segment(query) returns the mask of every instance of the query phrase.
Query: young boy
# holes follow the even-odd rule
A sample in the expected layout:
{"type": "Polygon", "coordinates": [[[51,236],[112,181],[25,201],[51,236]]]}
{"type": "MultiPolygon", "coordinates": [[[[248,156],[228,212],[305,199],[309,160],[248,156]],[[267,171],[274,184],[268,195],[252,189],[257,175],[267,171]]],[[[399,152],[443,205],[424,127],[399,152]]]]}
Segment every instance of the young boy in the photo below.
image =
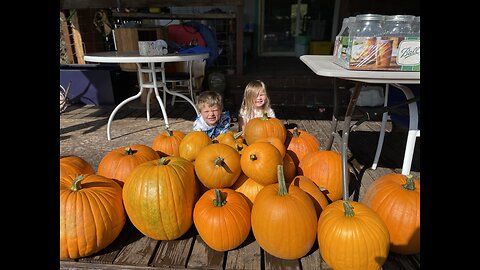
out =
{"type": "Polygon", "coordinates": [[[216,137],[220,134],[225,133],[229,130],[231,123],[231,119],[230,115],[228,111],[223,112],[223,103],[222,96],[218,92],[212,91],[205,91],[201,92],[197,98],[197,102],[196,106],[200,114],[197,117],[193,124],[193,131],[202,131],[206,133],[212,139],[216,137]]]}

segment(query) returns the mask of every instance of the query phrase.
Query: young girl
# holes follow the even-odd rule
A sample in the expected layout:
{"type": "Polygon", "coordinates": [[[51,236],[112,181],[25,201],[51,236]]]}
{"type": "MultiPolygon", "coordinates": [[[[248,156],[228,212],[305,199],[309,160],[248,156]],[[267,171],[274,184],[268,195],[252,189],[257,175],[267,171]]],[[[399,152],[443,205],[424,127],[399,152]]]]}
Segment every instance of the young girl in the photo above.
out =
{"type": "Polygon", "coordinates": [[[228,111],[223,112],[223,103],[222,96],[218,92],[212,91],[205,91],[201,92],[197,98],[197,108],[200,113],[197,117],[193,124],[193,131],[202,131],[206,133],[212,139],[216,137],[220,134],[227,132],[229,130],[231,122],[231,118],[228,111]]]}
{"type": "Polygon", "coordinates": [[[262,117],[266,112],[268,117],[275,118],[275,114],[273,110],[270,106],[270,103],[265,84],[259,80],[254,80],[247,84],[246,88],[245,88],[243,100],[239,112],[239,117],[238,121],[239,125],[239,131],[242,131],[247,123],[253,118],[262,117]]]}

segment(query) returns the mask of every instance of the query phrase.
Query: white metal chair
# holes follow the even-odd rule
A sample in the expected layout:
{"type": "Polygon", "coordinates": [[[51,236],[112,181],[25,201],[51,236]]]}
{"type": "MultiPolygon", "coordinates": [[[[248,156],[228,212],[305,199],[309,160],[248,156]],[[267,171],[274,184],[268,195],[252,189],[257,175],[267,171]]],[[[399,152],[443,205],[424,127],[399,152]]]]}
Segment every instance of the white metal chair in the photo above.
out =
{"type": "MultiPolygon", "coordinates": [[[[401,90],[407,99],[407,101],[409,100],[412,102],[408,102],[409,114],[409,128],[405,150],[403,163],[402,168],[402,175],[408,175],[410,172],[412,162],[416,139],[418,137],[420,137],[420,131],[418,127],[418,111],[417,102],[415,101],[415,97],[411,89],[404,85],[394,84],[390,84],[392,85],[401,90]]],[[[373,171],[377,168],[383,144],[386,128],[386,124],[388,116],[388,110],[383,113],[379,140],[377,146],[377,148],[372,167],[373,171]]],[[[385,96],[384,107],[387,107],[388,101],[389,88],[389,84],[386,84],[385,92],[385,96]]]]}

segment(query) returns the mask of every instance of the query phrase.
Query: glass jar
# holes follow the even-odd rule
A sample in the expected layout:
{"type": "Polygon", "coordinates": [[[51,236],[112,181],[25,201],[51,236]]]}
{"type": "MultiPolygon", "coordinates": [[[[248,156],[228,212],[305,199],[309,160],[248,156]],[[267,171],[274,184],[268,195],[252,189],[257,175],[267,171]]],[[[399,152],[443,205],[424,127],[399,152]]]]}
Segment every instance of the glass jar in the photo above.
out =
{"type": "Polygon", "coordinates": [[[417,37],[421,36],[420,35],[420,16],[416,16],[414,19],[414,21],[412,23],[412,28],[411,26],[412,32],[412,36],[417,37]]]}
{"type": "Polygon", "coordinates": [[[355,17],[355,21],[350,32],[349,39],[349,46],[351,50],[349,58],[349,68],[354,69],[368,69],[375,68],[376,63],[377,41],[377,37],[384,35],[383,25],[384,17],[386,16],[375,14],[362,14],[355,17]]]}
{"type": "Polygon", "coordinates": [[[412,37],[412,29],[411,27],[414,20],[415,16],[409,15],[394,15],[392,16],[387,16],[385,19],[385,40],[392,40],[392,46],[391,44],[392,49],[390,66],[399,66],[400,64],[397,60],[399,53],[402,41],[407,37],[412,37]]]}
{"type": "Polygon", "coordinates": [[[337,36],[336,36],[333,53],[335,59],[336,58],[340,58],[342,48],[341,43],[342,45],[342,37],[346,36],[345,35],[345,32],[347,32],[347,39],[348,37],[348,28],[347,30],[349,18],[348,17],[343,19],[341,28],[337,36]]]}

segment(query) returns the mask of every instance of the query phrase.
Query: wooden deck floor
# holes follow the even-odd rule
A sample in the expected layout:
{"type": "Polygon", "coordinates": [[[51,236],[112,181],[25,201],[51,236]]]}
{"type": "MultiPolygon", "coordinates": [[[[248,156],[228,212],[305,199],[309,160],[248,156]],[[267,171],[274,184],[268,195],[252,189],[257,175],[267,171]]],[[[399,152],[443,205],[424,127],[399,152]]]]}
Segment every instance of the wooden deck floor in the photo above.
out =
{"type": "MultiPolygon", "coordinates": [[[[251,234],[241,247],[227,252],[217,252],[209,248],[197,233],[194,227],[179,239],[171,241],[157,241],[143,235],[128,222],[118,238],[109,246],[97,254],[87,257],[74,260],[60,260],[60,269],[332,269],[322,260],[317,243],[306,256],[297,260],[281,260],[269,254],[259,247],[251,234]]],[[[151,145],[155,136],[164,129],[164,123],[159,109],[153,105],[150,121],[146,121],[146,114],[143,105],[132,102],[119,111],[112,123],[112,140],[108,141],[106,137],[107,120],[113,107],[101,107],[77,105],[71,106],[60,117],[60,155],[78,155],[90,163],[96,170],[102,157],[113,149],[136,143],[151,145]]],[[[349,153],[353,166],[360,176],[359,181],[351,181],[350,187],[351,199],[360,201],[368,186],[381,175],[401,172],[401,160],[403,155],[402,144],[403,132],[387,132],[381,160],[376,170],[370,169],[368,163],[373,159],[380,123],[370,121],[362,124],[350,134],[351,149],[349,153]]],[[[326,143],[330,126],[330,117],[321,113],[316,107],[283,106],[274,108],[277,117],[290,127],[297,126],[316,136],[322,144],[326,143]]],[[[195,115],[193,109],[184,103],[176,103],[175,108],[167,106],[170,128],[190,132],[195,115]]],[[[420,269],[420,254],[404,256],[391,253],[383,267],[384,270],[407,269],[420,269]]],[[[416,149],[412,174],[420,180],[419,155],[419,147],[416,149]]],[[[340,151],[339,142],[335,141],[332,150],[340,151]]],[[[351,179],[355,179],[355,174],[351,174],[351,179]]]]}

